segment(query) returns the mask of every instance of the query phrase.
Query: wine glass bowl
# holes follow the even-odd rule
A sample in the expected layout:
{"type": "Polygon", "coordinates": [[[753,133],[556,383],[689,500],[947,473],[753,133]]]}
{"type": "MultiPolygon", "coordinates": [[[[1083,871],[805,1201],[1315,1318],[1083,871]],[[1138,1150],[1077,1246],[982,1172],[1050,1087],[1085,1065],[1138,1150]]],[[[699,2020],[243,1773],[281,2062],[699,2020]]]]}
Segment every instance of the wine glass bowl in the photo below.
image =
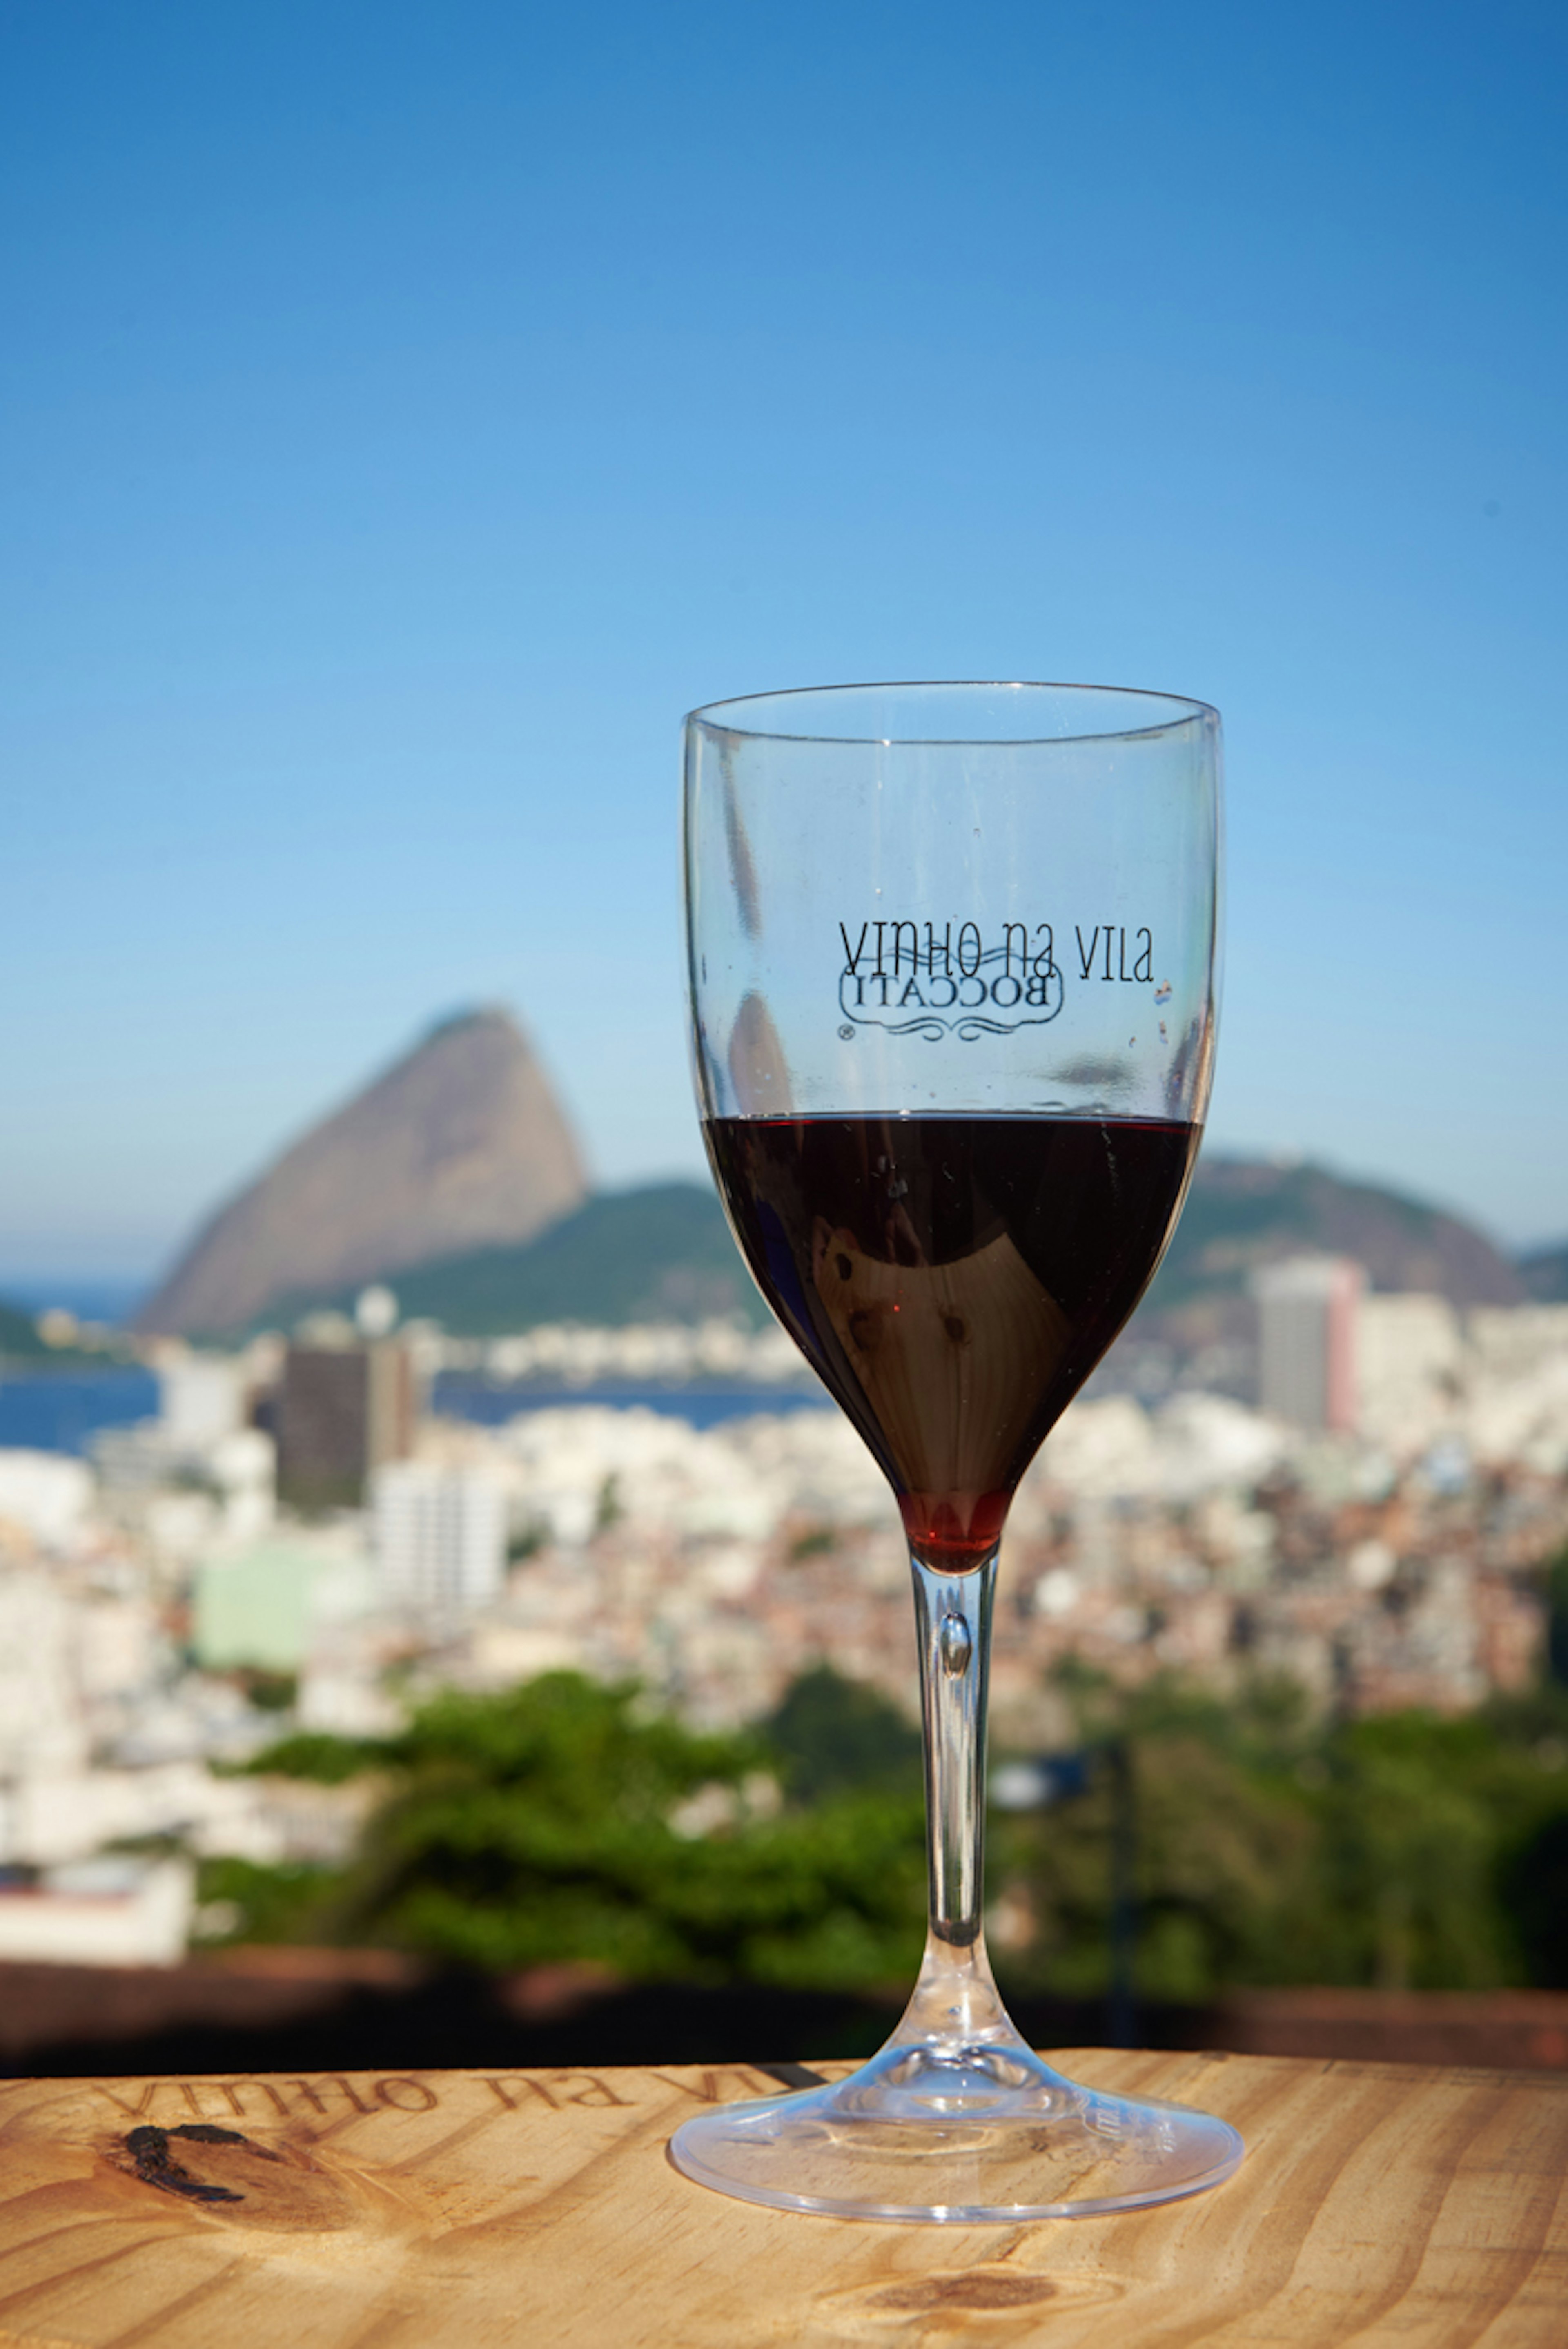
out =
{"type": "Polygon", "coordinates": [[[985,683],[836,688],[713,705],[686,719],[685,798],[686,935],[697,1093],[708,1153],[733,1230],[766,1299],[884,1470],[911,1547],[924,1735],[930,1918],[926,1951],[911,2003],[886,2048],[841,2084],[700,2116],[676,2133],[671,2157],[689,2176],[728,2193],[784,2207],[885,2219],[1006,2220],[1131,2207],[1215,2184],[1242,2157],[1236,2132],[1210,2116],[1101,2095],[1065,2080],[1030,2051],[1006,2014],[986,1960],[981,1920],[985,1702],[997,1548],[1011,1496],[1035,1452],[1136,1306],[1172,1232],[1198,1148],[1212,1071],[1218,964],[1220,739],[1218,714],[1202,703],[1109,688],[985,683]]]}

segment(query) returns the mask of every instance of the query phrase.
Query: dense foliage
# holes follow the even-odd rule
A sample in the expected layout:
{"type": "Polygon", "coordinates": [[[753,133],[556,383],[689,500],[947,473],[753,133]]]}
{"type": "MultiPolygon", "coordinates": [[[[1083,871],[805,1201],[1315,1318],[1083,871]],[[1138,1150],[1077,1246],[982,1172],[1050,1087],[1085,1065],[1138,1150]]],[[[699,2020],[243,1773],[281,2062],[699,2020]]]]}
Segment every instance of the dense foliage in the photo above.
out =
{"type": "Polygon", "coordinates": [[[922,1739],[919,1728],[868,1685],[845,1680],[829,1667],[820,1665],[797,1678],[762,1733],[789,1797],[806,1806],[850,1790],[895,1795],[919,1802],[922,1783],[922,1739]]]}
{"type": "Polygon", "coordinates": [[[256,1915],[243,1880],[229,1868],[204,1889],[241,1905],[248,1929],[384,1942],[486,1969],[568,1959],[603,1963],[629,1977],[735,1980],[842,1988],[909,1974],[919,1953],[922,1886],[919,1797],[847,1789],[810,1806],[781,1808],[767,1748],[758,1738],[702,1736],[642,1707],[633,1688],[606,1689],[570,1673],[552,1673],[503,1696],[438,1695],[397,1738],[356,1744],[315,1734],[285,1740],[256,1765],[334,1784],[366,1767],[387,1775],[388,1789],[348,1870],[294,1881],[292,1915],[256,1915]]]}
{"type": "MultiPolygon", "coordinates": [[[[1312,1721],[1294,1690],[1263,1685],[1228,1702],[1165,1682],[1119,1701],[1092,1686],[1077,1692],[1090,1736],[1126,1735],[1133,1759],[1139,1919],[1138,1982],[1145,1996],[1197,1999],[1239,1984],[1330,1983],[1466,1989],[1568,1982],[1568,1950],[1555,1944],[1542,1870],[1553,1863],[1568,1877],[1568,1700],[1558,1691],[1453,1719],[1409,1712],[1328,1725],[1312,1721]]],[[[1099,1990],[1107,1979],[1108,1865],[1113,1792],[1108,1773],[1095,1773],[1082,1798],[1004,1823],[994,1838],[993,1879],[1013,1884],[1034,1931],[1009,1961],[1016,1979],[1065,1992],[1099,1990]]]]}
{"type": "MultiPolygon", "coordinates": [[[[379,1793],[353,1862],[340,1871],[210,1863],[204,1893],[234,1905],[242,1935],[384,1943],[485,1969],[585,1960],[629,1976],[856,1990],[909,1982],[920,1945],[923,1883],[917,1734],[886,1701],[821,1669],[798,1682],[771,1722],[745,1735],[701,1735],[650,1708],[638,1692],[556,1672],[500,1696],[436,1695],[396,1738],[359,1742],[302,1733],[275,1745],[253,1766],[332,1785],[370,1771],[379,1793]]],[[[1129,1696],[1078,1671],[1062,1683],[1075,1718],[1083,1791],[1042,1811],[994,1817],[989,1875],[1001,1970],[1017,1988],[1088,1994],[1108,1982],[1114,1772],[1100,1764],[1118,1739],[1130,1758],[1138,1905],[1138,1985],[1143,1996],[1199,1999],[1233,1985],[1301,1982],[1468,1988],[1568,1982],[1568,1688],[1551,1671],[1537,1692],[1456,1719],[1415,1713],[1325,1723],[1289,1686],[1259,1683],[1225,1699],[1167,1681],[1129,1696]]],[[[1553,1569],[1553,1628],[1568,1665],[1568,1558],[1553,1569]]]]}

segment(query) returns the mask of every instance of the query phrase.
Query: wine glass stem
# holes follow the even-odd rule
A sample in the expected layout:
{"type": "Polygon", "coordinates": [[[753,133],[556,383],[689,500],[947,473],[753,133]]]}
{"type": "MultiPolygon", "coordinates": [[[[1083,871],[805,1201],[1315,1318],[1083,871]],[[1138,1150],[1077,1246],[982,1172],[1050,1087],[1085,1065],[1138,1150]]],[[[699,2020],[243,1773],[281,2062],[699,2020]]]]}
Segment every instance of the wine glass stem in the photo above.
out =
{"type": "Polygon", "coordinates": [[[923,1718],[930,1938],[933,1943],[980,1954],[984,1875],[985,1780],[986,1707],[996,1551],[993,1550],[979,1567],[961,1574],[941,1571],[912,1558],[923,1718]]]}

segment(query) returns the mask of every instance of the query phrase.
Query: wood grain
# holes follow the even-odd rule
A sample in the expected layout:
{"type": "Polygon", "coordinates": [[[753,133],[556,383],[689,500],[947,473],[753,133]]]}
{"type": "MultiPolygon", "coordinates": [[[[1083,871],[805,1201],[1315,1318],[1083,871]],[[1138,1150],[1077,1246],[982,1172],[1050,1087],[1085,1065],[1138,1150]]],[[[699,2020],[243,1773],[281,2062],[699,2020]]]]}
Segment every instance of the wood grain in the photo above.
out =
{"type": "Polygon", "coordinates": [[[462,2349],[550,2342],[583,2349],[842,2349],[842,2344],[1049,2344],[1049,2349],[1562,2349],[1568,2341],[1568,2081],[1540,2075],[1265,2058],[1071,2051],[1063,2066],[1095,2085],[1198,2103],[1236,2123],[1251,2148],[1238,2178],[1204,2197],[1119,2218],[958,2229],[859,2224],[774,2212],[717,2198],[679,2178],[664,2157],[670,2131],[698,2103],[776,2091],[776,2083],[740,2068],[13,2083],[0,2085],[0,2345],[17,2349],[462,2349]]]}

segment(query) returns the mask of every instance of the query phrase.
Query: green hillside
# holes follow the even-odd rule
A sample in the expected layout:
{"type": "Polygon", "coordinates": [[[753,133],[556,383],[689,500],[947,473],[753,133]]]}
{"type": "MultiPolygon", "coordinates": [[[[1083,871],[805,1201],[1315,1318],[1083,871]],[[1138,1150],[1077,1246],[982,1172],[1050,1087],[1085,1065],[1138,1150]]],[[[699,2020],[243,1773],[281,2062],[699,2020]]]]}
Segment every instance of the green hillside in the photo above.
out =
{"type": "Polygon", "coordinates": [[[115,1332],[104,1341],[91,1344],[47,1345],[38,1333],[34,1309],[0,1300],[0,1363],[42,1369],[73,1370],[85,1367],[100,1368],[127,1360],[128,1351],[115,1332]]]}
{"type": "MultiPolygon", "coordinates": [[[[1530,1293],[1521,1274],[1478,1230],[1449,1215],[1378,1186],[1345,1181],[1318,1166],[1220,1158],[1201,1164],[1176,1239],[1138,1319],[1141,1331],[1183,1343],[1250,1326],[1249,1280],[1253,1268],[1274,1257],[1305,1249],[1346,1254],[1365,1264],[1374,1288],[1430,1290],[1460,1306],[1520,1303],[1530,1293]]],[[[561,1319],[606,1326],[739,1313],[755,1327],[765,1324],[766,1311],[733,1244],[715,1194],[706,1183],[672,1182],[596,1196],[529,1244],[455,1254],[387,1275],[404,1319],[433,1319],[456,1336],[492,1337],[561,1319]]],[[[265,1319],[284,1327],[313,1305],[352,1309],[355,1292],[276,1301],[265,1319]]]]}
{"type": "MultiPolygon", "coordinates": [[[[541,1323],[568,1320],[609,1327],[650,1321],[694,1321],[737,1313],[757,1327],[767,1321],[766,1310],[730,1237],[716,1195],[707,1184],[674,1182],[596,1196],[525,1247],[488,1248],[445,1257],[388,1276],[404,1319],[433,1318],[453,1335],[482,1337],[514,1332],[541,1323]]],[[[352,1293],[329,1300],[343,1308],[352,1307],[352,1293]]]]}
{"type": "Polygon", "coordinates": [[[58,1359],[38,1335],[32,1312],[0,1301],[0,1361],[34,1361],[43,1358],[58,1359]]]}
{"type": "Polygon", "coordinates": [[[1440,1210],[1377,1185],[1346,1180],[1308,1162],[1289,1164],[1216,1157],[1201,1162],[1177,1235],[1138,1319],[1147,1332],[1164,1322],[1171,1335],[1202,1335],[1199,1324],[1233,1320],[1246,1307],[1251,1273],[1271,1259],[1303,1250],[1344,1255],[1363,1263],[1374,1290],[1438,1293],[1458,1307],[1517,1304],[1527,1293],[1520,1270],[1473,1226],[1440,1210]]]}

